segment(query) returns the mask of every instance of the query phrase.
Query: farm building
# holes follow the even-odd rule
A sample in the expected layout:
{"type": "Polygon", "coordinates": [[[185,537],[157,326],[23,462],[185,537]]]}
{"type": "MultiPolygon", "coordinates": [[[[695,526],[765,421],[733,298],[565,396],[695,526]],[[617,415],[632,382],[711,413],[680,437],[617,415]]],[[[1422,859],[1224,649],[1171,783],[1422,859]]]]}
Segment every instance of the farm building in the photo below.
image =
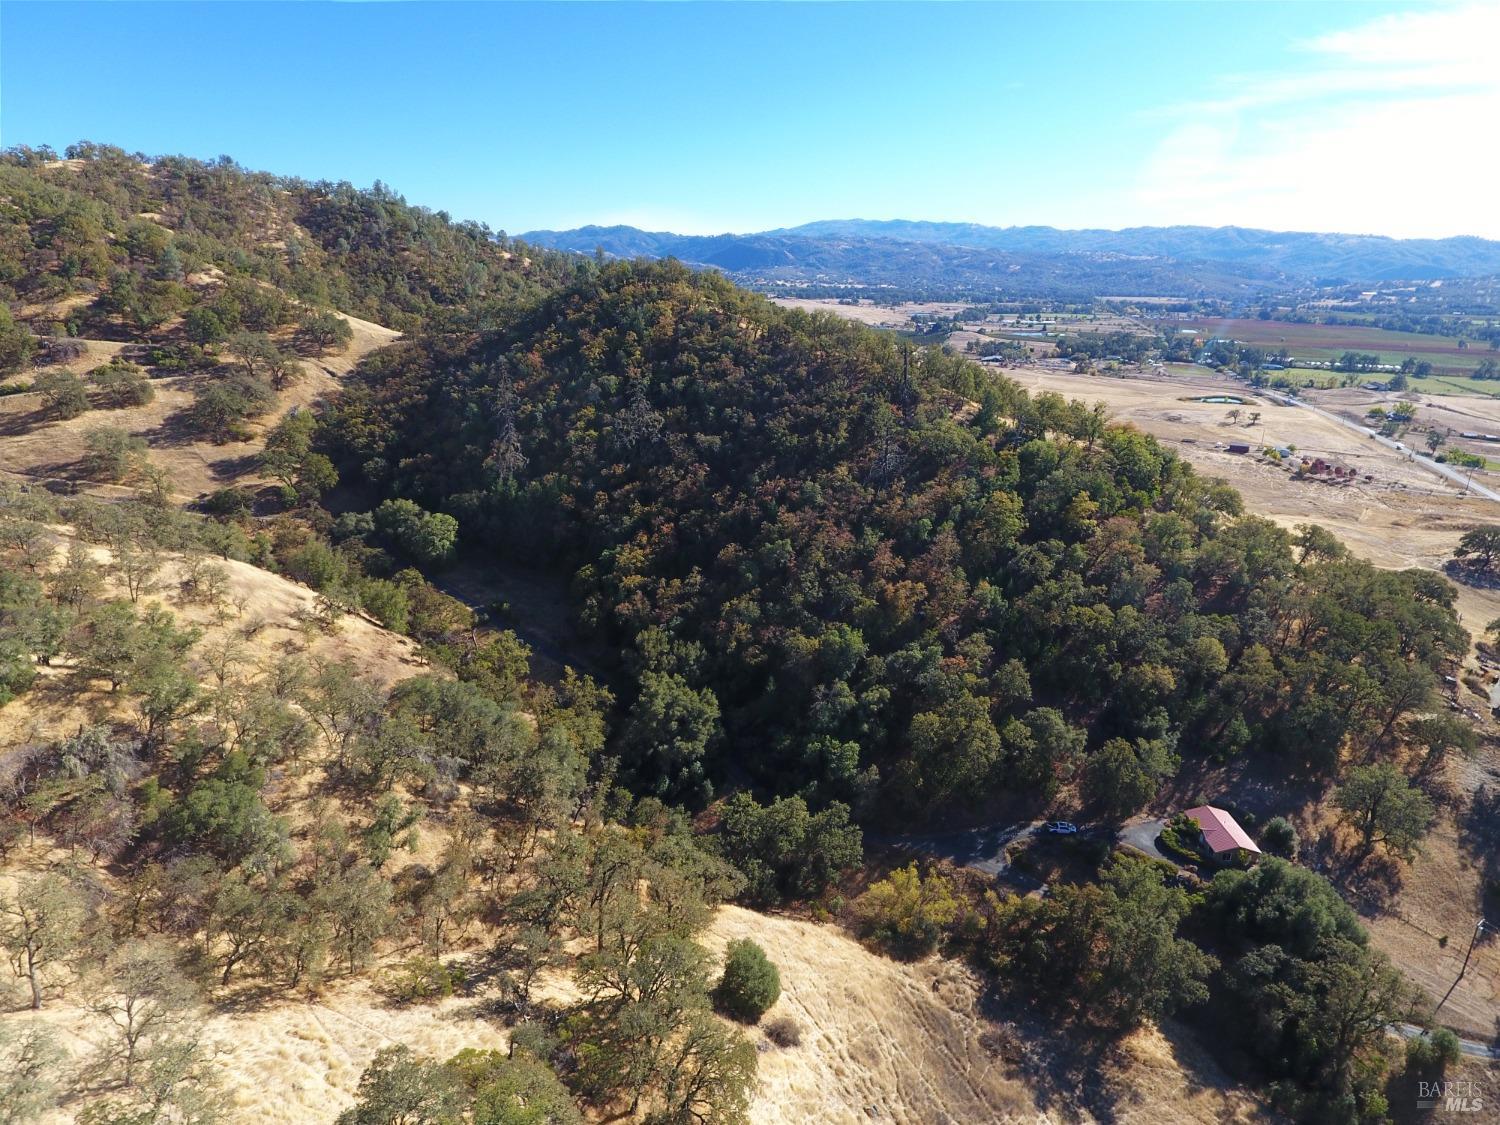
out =
{"type": "Polygon", "coordinates": [[[1188,809],[1184,814],[1199,826],[1201,847],[1210,856],[1219,862],[1248,859],[1261,854],[1260,849],[1228,811],[1208,805],[1188,809]]]}
{"type": "Polygon", "coordinates": [[[1232,454],[1248,454],[1250,450],[1249,444],[1239,443],[1232,443],[1227,446],[1227,451],[1232,454]]]}

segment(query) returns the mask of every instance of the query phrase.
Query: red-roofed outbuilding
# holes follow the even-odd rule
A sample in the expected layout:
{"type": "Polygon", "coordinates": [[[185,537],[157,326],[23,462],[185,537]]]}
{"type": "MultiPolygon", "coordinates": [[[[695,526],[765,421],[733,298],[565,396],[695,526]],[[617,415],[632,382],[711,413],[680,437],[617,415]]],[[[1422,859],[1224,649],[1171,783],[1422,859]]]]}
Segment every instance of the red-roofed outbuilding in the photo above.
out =
{"type": "Polygon", "coordinates": [[[1209,805],[1204,805],[1186,811],[1184,815],[1196,822],[1201,832],[1204,846],[1216,858],[1230,858],[1232,853],[1242,850],[1257,855],[1262,854],[1260,849],[1229,812],[1209,805]]]}

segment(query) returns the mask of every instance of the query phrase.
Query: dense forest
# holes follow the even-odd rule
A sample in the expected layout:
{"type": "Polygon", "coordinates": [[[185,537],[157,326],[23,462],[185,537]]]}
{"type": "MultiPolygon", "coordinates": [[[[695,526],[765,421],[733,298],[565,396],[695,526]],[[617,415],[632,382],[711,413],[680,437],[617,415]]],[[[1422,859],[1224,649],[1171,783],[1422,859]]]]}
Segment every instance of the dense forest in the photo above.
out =
{"type": "Polygon", "coordinates": [[[1033,398],[973,364],[834,319],[777,309],[721,279],[669,264],[620,264],[557,294],[494,334],[416,341],[373,355],[329,417],[327,440],[336,460],[386,492],[453,515],[470,550],[571,571],[582,618],[623,655],[626,710],[616,747],[638,783],[661,796],[701,804],[726,783],[906,820],[1005,793],[1045,798],[1076,777],[1107,812],[1123,815],[1144,805],[1185,756],[1273,755],[1288,772],[1332,776],[1347,745],[1373,750],[1399,742],[1465,644],[1445,581],[1425,572],[1388,573],[1354,560],[1316,528],[1294,535],[1242,511],[1233,490],[1204,479],[1146,435],[1108,425],[1101,411],[1046,395],[1033,398]]]}

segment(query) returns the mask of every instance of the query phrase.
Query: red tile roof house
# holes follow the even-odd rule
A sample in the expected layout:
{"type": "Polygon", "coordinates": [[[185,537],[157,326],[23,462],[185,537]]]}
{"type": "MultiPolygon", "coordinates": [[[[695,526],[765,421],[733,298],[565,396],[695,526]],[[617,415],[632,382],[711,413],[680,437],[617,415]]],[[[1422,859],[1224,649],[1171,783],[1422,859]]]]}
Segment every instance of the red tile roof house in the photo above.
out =
{"type": "Polygon", "coordinates": [[[1188,809],[1184,814],[1199,826],[1202,847],[1215,861],[1222,862],[1251,861],[1262,853],[1260,849],[1229,812],[1209,805],[1188,809]]]}

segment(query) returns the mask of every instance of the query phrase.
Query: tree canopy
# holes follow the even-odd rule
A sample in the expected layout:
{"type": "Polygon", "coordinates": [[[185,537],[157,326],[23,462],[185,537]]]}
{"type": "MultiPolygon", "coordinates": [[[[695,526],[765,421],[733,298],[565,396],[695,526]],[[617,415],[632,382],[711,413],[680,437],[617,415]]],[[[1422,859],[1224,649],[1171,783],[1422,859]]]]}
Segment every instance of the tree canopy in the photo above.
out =
{"type": "Polygon", "coordinates": [[[329,450],[405,510],[449,513],[471,552],[573,571],[580,617],[618,652],[656,654],[622,661],[631,718],[619,734],[620,755],[645,784],[674,799],[708,800],[730,774],[774,794],[849,805],[857,814],[924,815],[1009,790],[1046,795],[1079,770],[1115,815],[1136,811],[1187,755],[1273,754],[1293,770],[1332,775],[1344,750],[1399,739],[1403,719],[1427,707],[1442,667],[1464,650],[1448,584],[1426,572],[1386,572],[1335,552],[1298,552],[1292,534],[1242,511],[1238,497],[1135,430],[1104,426],[1094,410],[1047,393],[1033,397],[978,365],[834,318],[782,310],[715,277],[667,264],[615,263],[483,335],[428,337],[371,355],[330,415],[329,450]]]}

